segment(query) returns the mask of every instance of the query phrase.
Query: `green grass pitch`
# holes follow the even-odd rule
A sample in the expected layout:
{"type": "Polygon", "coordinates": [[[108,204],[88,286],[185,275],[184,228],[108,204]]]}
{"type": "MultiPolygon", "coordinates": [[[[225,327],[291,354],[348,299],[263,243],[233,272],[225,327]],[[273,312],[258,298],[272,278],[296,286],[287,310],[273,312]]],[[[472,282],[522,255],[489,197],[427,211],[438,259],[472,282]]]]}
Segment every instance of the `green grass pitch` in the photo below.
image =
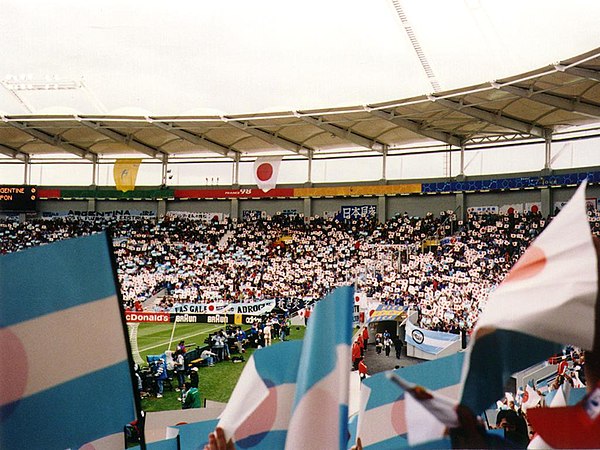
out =
{"type": "MultiPolygon", "coordinates": [[[[170,348],[169,344],[173,330],[173,323],[140,323],[129,327],[130,338],[134,360],[141,365],[146,365],[146,355],[160,355],[169,349],[174,350],[181,339],[185,340],[186,345],[195,344],[202,347],[209,334],[225,328],[225,325],[209,324],[176,324],[170,348]]],[[[202,398],[219,402],[227,402],[246,363],[234,363],[230,361],[223,361],[212,367],[200,367],[199,372],[199,388],[202,398]]],[[[146,411],[153,411],[181,409],[181,402],[177,399],[181,394],[175,390],[178,381],[172,379],[173,390],[165,389],[163,398],[148,397],[142,399],[142,408],[146,411]]],[[[300,339],[304,337],[305,327],[293,325],[289,339],[300,339]]],[[[244,355],[246,362],[255,350],[250,347],[244,355]]],[[[274,344],[278,344],[280,340],[273,340],[274,344]]]]}

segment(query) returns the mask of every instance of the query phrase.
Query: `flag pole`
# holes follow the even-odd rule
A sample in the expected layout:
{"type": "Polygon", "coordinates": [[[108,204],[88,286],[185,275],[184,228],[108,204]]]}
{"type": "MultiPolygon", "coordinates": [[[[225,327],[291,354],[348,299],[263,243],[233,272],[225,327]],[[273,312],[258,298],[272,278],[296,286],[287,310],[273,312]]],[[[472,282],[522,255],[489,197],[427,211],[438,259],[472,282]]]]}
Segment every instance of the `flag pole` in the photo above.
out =
{"type": "Polygon", "coordinates": [[[175,320],[173,326],[170,338],[169,344],[167,349],[168,351],[171,347],[177,322],[177,320],[175,320]]]}

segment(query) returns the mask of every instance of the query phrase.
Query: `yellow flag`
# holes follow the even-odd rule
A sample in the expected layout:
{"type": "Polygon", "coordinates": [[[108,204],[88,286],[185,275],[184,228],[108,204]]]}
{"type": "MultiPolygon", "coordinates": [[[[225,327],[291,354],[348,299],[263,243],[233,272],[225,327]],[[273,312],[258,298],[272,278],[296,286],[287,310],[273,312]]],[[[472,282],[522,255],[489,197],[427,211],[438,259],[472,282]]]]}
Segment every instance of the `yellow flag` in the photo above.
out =
{"type": "Polygon", "coordinates": [[[243,320],[242,314],[237,314],[237,312],[234,316],[234,324],[237,325],[241,325],[243,321],[242,318],[243,320]]]}
{"type": "Polygon", "coordinates": [[[134,190],[139,167],[141,163],[141,159],[117,159],[114,165],[114,178],[117,190],[124,192],[134,190]]]}

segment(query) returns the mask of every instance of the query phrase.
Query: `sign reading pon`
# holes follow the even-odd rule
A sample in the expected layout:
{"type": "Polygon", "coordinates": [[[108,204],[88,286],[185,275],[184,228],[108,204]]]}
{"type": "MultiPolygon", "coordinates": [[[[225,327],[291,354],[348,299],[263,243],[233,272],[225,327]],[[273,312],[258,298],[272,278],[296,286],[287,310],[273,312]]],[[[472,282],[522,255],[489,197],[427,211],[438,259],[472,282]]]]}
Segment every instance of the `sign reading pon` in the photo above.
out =
{"type": "Polygon", "coordinates": [[[13,212],[35,212],[38,195],[36,186],[14,186],[0,185],[0,211],[13,212]]]}

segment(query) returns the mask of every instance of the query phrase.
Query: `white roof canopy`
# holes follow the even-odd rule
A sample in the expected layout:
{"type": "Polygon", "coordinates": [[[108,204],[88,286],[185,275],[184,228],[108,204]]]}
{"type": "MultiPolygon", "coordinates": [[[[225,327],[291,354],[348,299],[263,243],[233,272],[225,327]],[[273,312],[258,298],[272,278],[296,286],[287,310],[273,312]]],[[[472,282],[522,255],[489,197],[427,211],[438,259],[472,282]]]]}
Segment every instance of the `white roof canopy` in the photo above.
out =
{"type": "Polygon", "coordinates": [[[0,17],[4,71],[0,92],[0,154],[19,159],[57,152],[89,159],[135,153],[159,159],[184,155],[237,157],[269,153],[311,155],[344,149],[381,152],[432,142],[456,147],[519,138],[545,138],[558,129],[598,122],[600,117],[600,2],[575,1],[397,0],[302,2],[259,1],[177,2],[103,0],[93,3],[68,0],[29,3],[8,0],[0,17]]]}

